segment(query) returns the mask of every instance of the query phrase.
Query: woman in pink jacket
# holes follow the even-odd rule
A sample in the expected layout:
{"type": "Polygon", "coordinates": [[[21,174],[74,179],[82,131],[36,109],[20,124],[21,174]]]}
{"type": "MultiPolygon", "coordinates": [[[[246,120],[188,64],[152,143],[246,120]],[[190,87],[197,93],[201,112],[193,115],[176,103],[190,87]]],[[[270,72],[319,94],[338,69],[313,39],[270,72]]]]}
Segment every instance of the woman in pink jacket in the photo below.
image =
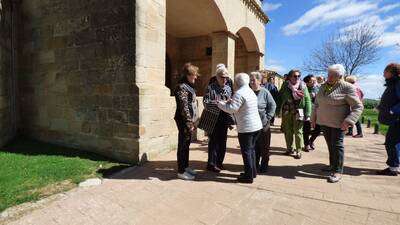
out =
{"type": "MultiPolygon", "coordinates": [[[[352,84],[354,85],[356,89],[356,93],[362,103],[364,95],[364,94],[358,84],[357,82],[356,84],[357,79],[356,76],[354,76],[350,75],[352,76],[347,76],[346,79],[347,82],[352,84]]],[[[346,135],[352,136],[355,138],[362,138],[363,136],[362,127],[360,121],[356,121],[358,122],[355,125],[357,130],[357,134],[353,136],[353,126],[349,127],[348,132],[346,135]]]]}

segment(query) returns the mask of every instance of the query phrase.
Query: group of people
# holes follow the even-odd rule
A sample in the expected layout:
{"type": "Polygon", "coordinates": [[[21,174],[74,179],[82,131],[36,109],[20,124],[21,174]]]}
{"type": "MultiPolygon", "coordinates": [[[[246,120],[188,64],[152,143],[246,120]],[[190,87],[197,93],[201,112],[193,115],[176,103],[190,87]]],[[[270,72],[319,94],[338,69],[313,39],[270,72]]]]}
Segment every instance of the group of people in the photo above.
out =
{"type": "MultiPolygon", "coordinates": [[[[328,181],[334,183],[339,181],[343,172],[344,150],[343,140],[346,134],[352,134],[352,126],[357,125],[357,137],[363,136],[359,119],[363,110],[362,98],[363,94],[361,90],[355,83],[356,79],[352,76],[345,77],[345,68],[340,64],[335,64],[327,68],[328,75],[326,81],[310,74],[301,81],[301,72],[295,69],[290,71],[279,91],[273,83],[270,76],[265,83],[265,78],[260,72],[256,71],[249,74],[243,73],[236,74],[233,82],[230,78],[228,71],[224,64],[217,65],[214,76],[210,79],[203,98],[204,109],[200,117],[198,113],[194,85],[198,75],[198,68],[190,63],[186,63],[183,68],[181,78],[175,90],[175,95],[177,107],[175,118],[179,133],[177,157],[178,165],[178,179],[193,180],[198,172],[189,167],[189,148],[195,128],[203,129],[208,134],[208,153],[207,170],[214,172],[219,172],[224,169],[223,163],[226,151],[227,134],[228,130],[236,126],[245,171],[238,176],[238,182],[252,183],[257,174],[266,172],[269,164],[269,154],[271,139],[271,127],[275,114],[282,117],[281,130],[284,134],[287,148],[286,154],[298,159],[302,157],[301,152],[315,150],[314,141],[322,132],[329,150],[329,165],[322,170],[329,172],[328,181]]],[[[388,155],[388,168],[377,173],[384,175],[396,175],[399,167],[400,145],[400,87],[400,70],[398,64],[389,64],[385,70],[385,76],[388,88],[393,84],[392,92],[385,91],[379,108],[380,112],[386,112],[385,120],[380,122],[389,125],[386,144],[388,155]],[[397,94],[398,98],[384,97],[397,94]],[[390,79],[388,74],[393,74],[390,79]]]]}

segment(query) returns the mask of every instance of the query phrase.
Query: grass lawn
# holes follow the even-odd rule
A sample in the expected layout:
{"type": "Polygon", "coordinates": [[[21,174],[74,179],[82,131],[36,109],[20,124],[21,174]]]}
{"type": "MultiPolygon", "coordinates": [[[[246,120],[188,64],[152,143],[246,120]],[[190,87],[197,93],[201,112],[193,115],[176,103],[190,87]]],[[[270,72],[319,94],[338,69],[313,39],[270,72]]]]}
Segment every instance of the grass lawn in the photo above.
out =
{"type": "Polygon", "coordinates": [[[100,177],[104,174],[116,168],[128,167],[126,166],[109,160],[95,154],[38,142],[25,139],[19,139],[0,149],[0,212],[9,207],[29,201],[34,201],[46,196],[59,192],[65,191],[74,187],[80,182],[88,178],[95,177],[100,177]]]}
{"type": "MultiPolygon", "coordinates": [[[[372,109],[364,109],[364,111],[362,115],[363,116],[365,117],[365,124],[367,123],[367,119],[370,119],[371,121],[371,127],[373,127],[377,122],[378,124],[378,112],[376,110],[372,109]]],[[[388,129],[388,126],[380,124],[380,130],[379,128],[381,134],[386,134],[388,129]]]]}

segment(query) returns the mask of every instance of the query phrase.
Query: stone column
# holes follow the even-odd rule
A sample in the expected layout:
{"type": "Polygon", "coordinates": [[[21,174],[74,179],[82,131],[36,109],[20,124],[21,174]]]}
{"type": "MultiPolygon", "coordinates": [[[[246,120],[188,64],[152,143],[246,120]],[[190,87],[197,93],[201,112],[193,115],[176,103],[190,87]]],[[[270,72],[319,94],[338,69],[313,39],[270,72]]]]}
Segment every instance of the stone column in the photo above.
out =
{"type": "Polygon", "coordinates": [[[263,64],[264,65],[263,61],[264,59],[263,54],[259,52],[248,52],[247,55],[247,72],[257,71],[264,68],[263,64]]]}
{"type": "Polygon", "coordinates": [[[138,101],[137,106],[138,110],[138,137],[139,159],[143,161],[150,159],[157,154],[174,149],[177,143],[177,130],[173,119],[175,110],[175,104],[174,97],[170,97],[170,91],[165,85],[166,32],[166,0],[136,1],[135,42],[135,85],[138,89],[136,94],[138,101]]]}
{"type": "Polygon", "coordinates": [[[216,64],[217,66],[220,62],[226,65],[230,75],[231,75],[233,80],[234,73],[235,57],[235,44],[236,36],[228,32],[216,32],[211,35],[212,39],[212,74],[215,74],[216,64]]]}

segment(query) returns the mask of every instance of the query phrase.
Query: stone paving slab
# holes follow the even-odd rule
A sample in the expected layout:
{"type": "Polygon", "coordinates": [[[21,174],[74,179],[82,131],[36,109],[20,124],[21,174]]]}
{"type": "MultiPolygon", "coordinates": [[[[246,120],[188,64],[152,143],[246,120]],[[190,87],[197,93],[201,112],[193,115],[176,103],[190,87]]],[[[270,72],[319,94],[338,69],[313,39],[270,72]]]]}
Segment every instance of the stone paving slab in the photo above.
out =
{"type": "Polygon", "coordinates": [[[317,150],[303,154],[301,161],[284,155],[284,139],[282,134],[274,132],[272,142],[273,148],[269,172],[256,178],[254,184],[239,184],[234,181],[242,169],[242,161],[235,132],[231,132],[228,141],[229,148],[225,161],[225,170],[218,174],[206,172],[207,146],[203,143],[193,144],[191,148],[191,165],[200,172],[195,181],[184,181],[176,179],[176,152],[171,152],[161,156],[155,160],[112,179],[107,179],[99,186],[75,189],[66,193],[66,196],[26,215],[16,221],[9,221],[9,224],[33,225],[72,224],[181,224],[217,224],[221,225],[244,224],[301,224],[305,225],[318,224],[341,224],[345,225],[360,224],[366,225],[385,224],[400,224],[400,177],[383,177],[375,175],[376,170],[384,168],[386,156],[383,144],[385,138],[380,135],[373,135],[371,130],[367,130],[365,139],[345,138],[345,173],[341,182],[336,184],[327,183],[326,178],[327,174],[320,170],[328,161],[328,151],[322,136],[316,142],[317,150]]]}

